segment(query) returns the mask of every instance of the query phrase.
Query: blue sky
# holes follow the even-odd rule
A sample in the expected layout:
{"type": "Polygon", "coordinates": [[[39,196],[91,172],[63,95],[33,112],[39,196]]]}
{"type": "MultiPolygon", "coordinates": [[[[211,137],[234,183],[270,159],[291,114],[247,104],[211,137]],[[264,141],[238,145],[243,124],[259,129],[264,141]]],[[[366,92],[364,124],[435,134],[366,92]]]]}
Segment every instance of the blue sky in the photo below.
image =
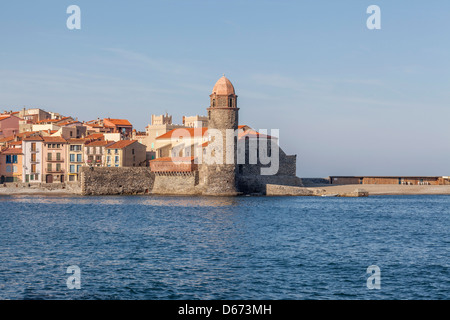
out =
{"type": "Polygon", "coordinates": [[[450,1],[369,1],[357,0],[335,1],[105,1],[29,1],[4,1],[0,6],[0,110],[38,107],[87,120],[99,117],[128,118],[139,131],[149,123],[151,114],[161,114],[168,111],[179,124],[183,115],[205,114],[213,85],[223,73],[232,81],[239,97],[240,123],[249,125],[256,129],[280,128],[280,142],[286,153],[298,155],[298,175],[302,177],[321,177],[331,175],[450,175],[450,127],[450,58],[450,1]],[[367,7],[373,3],[381,7],[381,30],[366,29],[367,7]],[[67,7],[73,3],[81,8],[81,30],[66,29],[67,7]]]}

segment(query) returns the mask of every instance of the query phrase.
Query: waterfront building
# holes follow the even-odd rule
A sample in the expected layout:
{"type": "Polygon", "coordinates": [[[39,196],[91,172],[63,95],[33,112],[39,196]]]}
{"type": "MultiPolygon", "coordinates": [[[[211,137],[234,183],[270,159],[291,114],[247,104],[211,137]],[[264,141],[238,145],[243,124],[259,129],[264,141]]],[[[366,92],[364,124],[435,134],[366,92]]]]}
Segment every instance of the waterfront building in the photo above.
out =
{"type": "Polygon", "coordinates": [[[142,144],[146,145],[146,149],[148,153],[149,161],[158,157],[157,152],[157,143],[156,138],[174,129],[180,128],[184,128],[184,125],[174,124],[172,122],[172,116],[167,113],[164,115],[151,115],[151,123],[146,128],[146,137],[139,139],[142,144]]]}
{"type": "Polygon", "coordinates": [[[23,160],[23,155],[22,148],[15,148],[11,147],[1,151],[0,156],[0,183],[11,182],[22,182],[23,160]]]}
{"type": "Polygon", "coordinates": [[[42,182],[49,183],[64,183],[66,179],[65,176],[66,170],[66,166],[67,140],[61,137],[43,137],[43,162],[42,167],[43,169],[42,182]]]}
{"type": "Polygon", "coordinates": [[[156,153],[156,158],[169,157],[189,157],[194,156],[194,149],[208,141],[207,128],[203,127],[197,128],[182,128],[174,129],[156,138],[156,143],[155,147],[156,153]]]}
{"type": "Polygon", "coordinates": [[[19,133],[19,123],[20,119],[16,116],[11,114],[7,114],[5,115],[0,115],[0,138],[4,138],[19,133]]]}
{"type": "Polygon", "coordinates": [[[81,168],[85,162],[84,159],[84,147],[87,139],[78,139],[67,139],[68,144],[66,148],[66,162],[67,178],[69,182],[79,181],[79,175],[81,171],[81,168]]]}
{"type": "Polygon", "coordinates": [[[415,185],[450,185],[450,177],[446,176],[330,176],[328,180],[329,180],[330,184],[337,185],[362,184],[374,184],[415,185]]]}
{"type": "Polygon", "coordinates": [[[40,183],[42,178],[42,165],[43,161],[42,157],[43,151],[43,138],[40,136],[30,136],[26,137],[22,140],[23,160],[23,171],[22,178],[23,182],[30,183],[40,183]]]}
{"type": "Polygon", "coordinates": [[[201,127],[208,127],[208,118],[209,117],[196,115],[197,116],[183,116],[183,125],[186,127],[190,127],[194,128],[201,127]]]}
{"type": "Polygon", "coordinates": [[[106,167],[129,167],[146,166],[146,146],[142,144],[135,140],[122,140],[106,147],[106,167]]]}
{"type": "Polygon", "coordinates": [[[118,119],[104,118],[103,121],[103,125],[112,129],[110,133],[120,133],[124,136],[129,138],[130,137],[131,137],[133,127],[131,123],[128,120],[124,119],[118,119]]]}
{"type": "Polygon", "coordinates": [[[114,144],[116,142],[112,141],[99,140],[95,141],[89,142],[85,144],[85,155],[84,157],[85,161],[85,165],[89,166],[98,167],[106,165],[106,148],[114,144]]]}

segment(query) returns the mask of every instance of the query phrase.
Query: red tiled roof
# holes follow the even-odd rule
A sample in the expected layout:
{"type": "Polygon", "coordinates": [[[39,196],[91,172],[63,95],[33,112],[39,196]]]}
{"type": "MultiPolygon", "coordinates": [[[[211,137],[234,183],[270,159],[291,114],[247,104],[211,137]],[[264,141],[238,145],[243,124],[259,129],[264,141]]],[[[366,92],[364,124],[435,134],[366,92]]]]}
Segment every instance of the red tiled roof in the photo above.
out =
{"type": "Polygon", "coordinates": [[[87,139],[79,138],[71,138],[73,139],[69,139],[66,141],[70,144],[83,144],[89,141],[85,140],[87,139]]]}
{"type": "Polygon", "coordinates": [[[175,162],[173,161],[182,162],[190,162],[195,159],[194,158],[193,156],[189,157],[165,157],[159,158],[152,160],[149,161],[151,162],[175,162]]]}
{"type": "Polygon", "coordinates": [[[22,154],[22,148],[8,148],[1,152],[3,154],[11,155],[14,154],[22,154]]]}
{"type": "Polygon", "coordinates": [[[108,122],[115,126],[132,126],[132,125],[128,120],[124,119],[115,119],[105,118],[103,123],[108,122]]]}
{"type": "Polygon", "coordinates": [[[43,137],[44,142],[51,143],[67,143],[67,140],[61,137],[55,137],[45,136],[47,137],[43,137]]]}
{"type": "Polygon", "coordinates": [[[85,137],[87,139],[93,139],[97,140],[100,139],[104,139],[104,134],[102,133],[95,133],[91,134],[85,137]]]}
{"type": "Polygon", "coordinates": [[[86,146],[93,147],[102,146],[106,146],[111,145],[115,143],[114,141],[96,140],[98,141],[93,141],[88,143],[87,145],[86,143],[86,146]]]}
{"type": "MultiPolygon", "coordinates": [[[[259,138],[270,139],[273,137],[269,135],[262,134],[252,129],[248,129],[250,130],[247,130],[238,134],[238,139],[247,138],[245,137],[252,138],[259,138]]],[[[275,136],[274,138],[276,138],[275,136]]]]}
{"type": "Polygon", "coordinates": [[[29,136],[22,139],[24,141],[43,141],[43,138],[40,136],[29,136]]]}
{"type": "Polygon", "coordinates": [[[121,149],[126,147],[134,143],[139,142],[136,140],[121,140],[107,147],[107,149],[121,149]]]}
{"type": "Polygon", "coordinates": [[[191,137],[199,136],[200,131],[201,132],[201,136],[204,136],[208,128],[203,127],[201,128],[180,128],[171,130],[164,134],[157,137],[156,139],[172,139],[172,135],[175,139],[178,136],[176,135],[181,136],[187,133],[188,131],[188,135],[191,137]]]}

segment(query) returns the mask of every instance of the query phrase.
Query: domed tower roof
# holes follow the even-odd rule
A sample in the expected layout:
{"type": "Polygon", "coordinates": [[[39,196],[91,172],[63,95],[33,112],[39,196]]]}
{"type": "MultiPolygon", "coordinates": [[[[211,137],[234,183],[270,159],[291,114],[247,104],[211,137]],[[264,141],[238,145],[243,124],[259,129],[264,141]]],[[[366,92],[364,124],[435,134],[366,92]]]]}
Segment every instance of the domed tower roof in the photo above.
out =
{"type": "Polygon", "coordinates": [[[223,95],[235,95],[235,91],[233,86],[229,79],[224,76],[222,76],[216,83],[212,91],[212,94],[223,95]]]}

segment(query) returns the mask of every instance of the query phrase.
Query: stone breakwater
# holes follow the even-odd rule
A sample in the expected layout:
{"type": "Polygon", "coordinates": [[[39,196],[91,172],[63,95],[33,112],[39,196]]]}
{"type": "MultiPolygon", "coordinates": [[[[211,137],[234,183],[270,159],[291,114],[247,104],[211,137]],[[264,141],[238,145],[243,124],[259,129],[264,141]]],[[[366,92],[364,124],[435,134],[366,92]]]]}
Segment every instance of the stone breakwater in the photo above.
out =
{"type": "Polygon", "coordinates": [[[300,187],[277,185],[273,185],[269,184],[265,187],[267,188],[266,193],[267,196],[315,196],[351,197],[365,197],[369,196],[369,192],[365,190],[361,189],[348,190],[345,192],[340,192],[338,193],[334,190],[330,190],[319,188],[312,188],[300,187]]]}

